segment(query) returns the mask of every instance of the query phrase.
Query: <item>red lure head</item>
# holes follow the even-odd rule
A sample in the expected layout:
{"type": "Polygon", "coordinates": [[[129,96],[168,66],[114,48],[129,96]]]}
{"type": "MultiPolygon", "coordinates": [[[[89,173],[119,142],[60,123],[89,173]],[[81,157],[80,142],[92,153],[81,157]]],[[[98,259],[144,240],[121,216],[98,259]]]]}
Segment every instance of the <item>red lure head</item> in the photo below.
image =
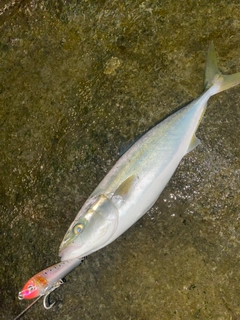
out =
{"type": "Polygon", "coordinates": [[[41,275],[37,274],[27,281],[22,290],[23,291],[20,291],[18,295],[19,299],[33,299],[38,297],[39,296],[44,295],[46,287],[47,287],[48,283],[46,279],[41,275]]]}

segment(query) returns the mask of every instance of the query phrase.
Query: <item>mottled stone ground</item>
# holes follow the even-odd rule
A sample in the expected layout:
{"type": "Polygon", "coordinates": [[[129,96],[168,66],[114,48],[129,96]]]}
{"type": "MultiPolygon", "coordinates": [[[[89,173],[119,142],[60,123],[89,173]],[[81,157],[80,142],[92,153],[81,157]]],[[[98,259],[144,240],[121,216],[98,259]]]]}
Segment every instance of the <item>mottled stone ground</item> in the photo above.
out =
{"type": "MultiPolygon", "coordinates": [[[[58,248],[69,225],[88,196],[117,160],[120,146],[146,130],[178,107],[190,101],[203,91],[205,54],[209,44],[213,40],[218,53],[221,70],[226,73],[240,72],[240,1],[114,1],[5,1],[0,2],[0,168],[1,172],[0,193],[1,216],[0,237],[1,248],[0,281],[1,294],[0,305],[1,319],[12,319],[29,304],[18,300],[16,295],[28,278],[46,267],[59,261],[58,248]]],[[[184,158],[174,176],[151,211],[111,245],[89,256],[88,260],[67,277],[67,283],[52,296],[62,301],[47,312],[39,301],[23,319],[149,320],[188,319],[221,320],[240,319],[239,256],[240,182],[240,86],[211,98],[207,112],[197,134],[203,143],[184,158]]]]}

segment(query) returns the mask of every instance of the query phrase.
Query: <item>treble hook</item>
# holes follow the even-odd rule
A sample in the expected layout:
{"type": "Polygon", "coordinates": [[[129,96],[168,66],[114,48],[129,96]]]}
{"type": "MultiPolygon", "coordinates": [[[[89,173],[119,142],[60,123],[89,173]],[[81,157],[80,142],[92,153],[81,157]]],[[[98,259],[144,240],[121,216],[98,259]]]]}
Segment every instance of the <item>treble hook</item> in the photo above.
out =
{"type": "Polygon", "coordinates": [[[44,296],[43,300],[43,304],[44,308],[48,310],[52,308],[57,302],[57,301],[52,302],[54,303],[50,303],[50,296],[51,292],[50,292],[44,296]]]}
{"type": "Polygon", "coordinates": [[[48,291],[46,293],[43,298],[43,304],[44,308],[48,310],[52,308],[57,302],[58,301],[55,301],[51,303],[50,300],[50,294],[65,282],[61,279],[59,281],[55,283],[53,287],[48,291]]]}

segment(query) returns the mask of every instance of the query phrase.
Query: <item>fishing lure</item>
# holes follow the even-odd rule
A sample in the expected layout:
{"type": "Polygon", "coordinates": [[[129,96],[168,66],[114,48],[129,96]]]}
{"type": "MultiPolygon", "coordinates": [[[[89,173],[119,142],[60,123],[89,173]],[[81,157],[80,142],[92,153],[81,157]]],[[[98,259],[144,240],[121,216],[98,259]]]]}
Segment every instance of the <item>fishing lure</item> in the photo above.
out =
{"type": "Polygon", "coordinates": [[[14,320],[18,319],[34,304],[43,296],[43,304],[46,309],[50,309],[54,306],[56,302],[50,303],[49,301],[49,297],[52,292],[64,283],[63,278],[69,273],[82,263],[85,258],[77,258],[74,259],[62,261],[47,268],[41,271],[28,280],[21,291],[19,292],[18,297],[20,300],[25,299],[37,299],[33,303],[29,305],[26,309],[17,316],[14,320]]]}

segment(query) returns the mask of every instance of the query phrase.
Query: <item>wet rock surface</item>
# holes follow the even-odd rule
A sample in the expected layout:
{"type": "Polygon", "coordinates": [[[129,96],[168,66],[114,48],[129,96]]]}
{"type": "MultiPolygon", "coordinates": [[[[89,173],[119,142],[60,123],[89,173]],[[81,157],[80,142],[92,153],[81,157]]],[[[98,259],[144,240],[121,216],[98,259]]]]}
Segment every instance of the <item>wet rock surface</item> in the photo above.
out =
{"type": "MultiPolygon", "coordinates": [[[[1,294],[0,305],[1,319],[12,319],[30,303],[16,299],[18,292],[29,278],[39,271],[59,261],[58,248],[69,225],[88,196],[118,159],[120,146],[145,131],[174,110],[192,100],[202,92],[206,51],[210,41],[214,41],[221,71],[228,74],[240,71],[240,5],[238,1],[97,1],[2,1],[0,5],[0,115],[1,173],[0,194],[1,216],[0,238],[1,248],[0,279],[1,294]]],[[[23,319],[119,319],[123,320],[194,319],[240,319],[239,297],[239,246],[240,167],[239,152],[240,86],[211,97],[207,111],[197,133],[202,143],[181,162],[175,174],[154,206],[145,216],[112,244],[89,256],[87,260],[67,277],[67,282],[51,296],[61,301],[48,312],[39,302],[24,315],[23,319]]]]}

